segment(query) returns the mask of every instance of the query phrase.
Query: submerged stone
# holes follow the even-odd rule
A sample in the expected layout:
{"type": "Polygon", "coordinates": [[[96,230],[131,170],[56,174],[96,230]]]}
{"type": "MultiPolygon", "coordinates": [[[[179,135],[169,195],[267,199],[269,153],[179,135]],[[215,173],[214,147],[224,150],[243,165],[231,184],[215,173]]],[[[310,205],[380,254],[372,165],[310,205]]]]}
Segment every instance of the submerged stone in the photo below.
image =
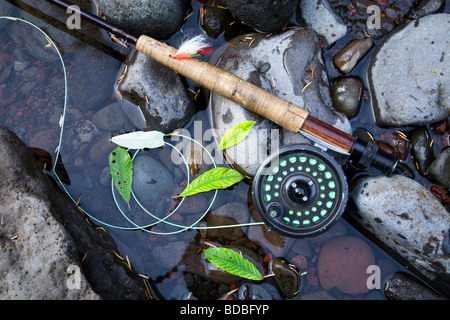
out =
{"type": "Polygon", "coordinates": [[[412,267],[415,272],[430,283],[434,288],[446,294],[450,294],[450,279],[449,275],[450,265],[449,242],[450,216],[448,212],[432,193],[414,180],[398,175],[390,177],[383,176],[364,178],[358,181],[350,194],[356,209],[348,211],[349,216],[364,229],[366,234],[377,243],[381,244],[398,259],[412,267]]]}
{"type": "Polygon", "coordinates": [[[416,300],[445,300],[445,298],[440,295],[432,290],[417,279],[413,276],[409,274],[402,272],[397,272],[388,279],[385,283],[383,289],[385,296],[390,300],[409,300],[407,301],[416,300]]]}
{"type": "Polygon", "coordinates": [[[322,287],[327,290],[331,289],[335,287],[344,293],[353,294],[361,294],[366,293],[370,290],[367,285],[367,268],[375,263],[373,251],[365,241],[355,237],[347,236],[333,238],[326,242],[321,249],[320,252],[317,265],[319,280],[322,287]]]}
{"type": "Polygon", "coordinates": [[[275,281],[277,285],[285,298],[293,298],[299,293],[299,289],[301,284],[301,276],[299,271],[285,259],[280,257],[277,257],[271,261],[271,270],[274,274],[275,281]]]}

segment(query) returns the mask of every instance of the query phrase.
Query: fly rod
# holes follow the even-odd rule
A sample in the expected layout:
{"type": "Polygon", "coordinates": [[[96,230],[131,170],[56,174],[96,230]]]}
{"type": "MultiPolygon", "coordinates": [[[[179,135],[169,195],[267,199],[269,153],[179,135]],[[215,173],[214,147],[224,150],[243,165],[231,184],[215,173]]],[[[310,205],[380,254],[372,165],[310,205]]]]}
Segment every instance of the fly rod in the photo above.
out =
{"type": "MultiPolygon", "coordinates": [[[[276,96],[251,83],[240,78],[229,72],[209,63],[193,57],[185,60],[179,60],[171,57],[178,51],[176,49],[145,35],[137,37],[109,23],[100,17],[80,10],[79,14],[83,19],[92,23],[121,39],[125,40],[136,47],[136,49],[183,76],[188,78],[207,89],[228,99],[258,114],[267,118],[290,131],[304,135],[313,141],[332,150],[349,155],[351,160],[355,161],[364,167],[372,166],[387,174],[391,174],[397,166],[398,158],[394,151],[384,149],[373,142],[350,135],[327,124],[309,115],[308,111],[294,104],[276,96]]],[[[72,5],[62,0],[46,0],[49,2],[67,10],[72,5]]]]}

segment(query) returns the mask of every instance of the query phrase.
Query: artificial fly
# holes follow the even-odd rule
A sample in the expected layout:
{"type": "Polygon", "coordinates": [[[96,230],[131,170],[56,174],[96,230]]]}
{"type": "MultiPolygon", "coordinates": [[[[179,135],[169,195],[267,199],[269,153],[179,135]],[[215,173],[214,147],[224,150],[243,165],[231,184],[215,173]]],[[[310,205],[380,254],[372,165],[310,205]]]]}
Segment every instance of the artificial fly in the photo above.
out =
{"type": "Polygon", "coordinates": [[[185,60],[200,54],[212,54],[214,50],[210,48],[211,45],[205,37],[201,35],[196,36],[188,39],[182,43],[177,52],[173,55],[171,57],[178,60],[185,60]]]}

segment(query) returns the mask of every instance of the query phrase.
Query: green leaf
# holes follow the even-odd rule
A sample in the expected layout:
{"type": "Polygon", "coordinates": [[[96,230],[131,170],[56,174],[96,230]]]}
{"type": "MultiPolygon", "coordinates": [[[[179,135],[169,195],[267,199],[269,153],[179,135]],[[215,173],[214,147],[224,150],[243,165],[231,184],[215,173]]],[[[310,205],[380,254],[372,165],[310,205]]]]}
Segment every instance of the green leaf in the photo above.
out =
{"type": "Polygon", "coordinates": [[[202,192],[205,192],[216,189],[224,189],[238,182],[245,177],[235,170],[222,167],[218,167],[210,170],[204,173],[191,182],[187,187],[180,195],[182,197],[188,196],[202,192]]]}
{"type": "Polygon", "coordinates": [[[133,165],[132,160],[127,150],[125,150],[120,147],[116,147],[111,153],[109,158],[110,172],[116,188],[120,194],[127,203],[129,208],[130,208],[129,204],[132,185],[133,171],[133,165]]]}
{"type": "Polygon", "coordinates": [[[243,140],[248,134],[250,130],[253,126],[256,123],[253,121],[245,121],[241,123],[228,130],[223,137],[221,142],[220,143],[218,148],[219,150],[223,150],[230,147],[235,145],[243,140]]]}
{"type": "Polygon", "coordinates": [[[204,249],[205,256],[212,264],[220,268],[229,273],[245,278],[252,280],[262,280],[262,276],[258,270],[251,262],[246,259],[239,253],[230,249],[222,247],[212,248],[204,249]]]}

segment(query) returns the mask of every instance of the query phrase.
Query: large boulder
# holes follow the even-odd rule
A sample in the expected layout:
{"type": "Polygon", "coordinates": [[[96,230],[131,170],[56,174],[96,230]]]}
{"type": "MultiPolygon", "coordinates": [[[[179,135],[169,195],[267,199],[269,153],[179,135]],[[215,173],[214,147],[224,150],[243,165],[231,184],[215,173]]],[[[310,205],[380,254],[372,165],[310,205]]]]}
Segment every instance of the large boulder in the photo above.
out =
{"type": "Polygon", "coordinates": [[[348,216],[364,229],[367,235],[404,263],[406,263],[416,271],[418,275],[429,282],[437,289],[446,294],[450,294],[450,279],[449,275],[450,265],[450,216],[448,212],[433,194],[416,181],[400,175],[389,177],[382,176],[364,178],[358,181],[350,194],[350,209],[355,205],[355,210],[348,210],[348,216]]]}
{"type": "Polygon", "coordinates": [[[372,93],[377,126],[400,126],[424,125],[438,121],[447,117],[450,112],[450,82],[448,56],[450,49],[450,41],[448,35],[450,31],[450,15],[445,13],[426,16],[405,24],[389,36],[378,47],[372,58],[369,68],[369,82],[372,93]]]}
{"type": "Polygon", "coordinates": [[[146,298],[146,291],[143,279],[130,269],[114,254],[118,249],[110,235],[100,228],[96,228],[88,224],[86,218],[73,203],[44,171],[32,152],[13,132],[4,127],[0,127],[0,211],[1,215],[0,242],[0,299],[41,299],[142,299],[146,298]],[[127,286],[122,285],[128,281],[127,286]]]}

